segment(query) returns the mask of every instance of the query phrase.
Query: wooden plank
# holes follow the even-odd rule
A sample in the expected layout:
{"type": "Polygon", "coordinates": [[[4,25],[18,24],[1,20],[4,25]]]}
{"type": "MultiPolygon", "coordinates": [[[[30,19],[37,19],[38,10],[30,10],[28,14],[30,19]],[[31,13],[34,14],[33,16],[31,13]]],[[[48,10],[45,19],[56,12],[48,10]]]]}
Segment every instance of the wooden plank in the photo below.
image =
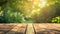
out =
{"type": "Polygon", "coordinates": [[[42,29],[47,28],[48,25],[44,24],[34,24],[34,28],[37,30],[41,30],[42,29]]]}
{"type": "Polygon", "coordinates": [[[48,27],[44,24],[34,24],[35,32],[35,34],[45,34],[43,33],[47,34],[46,28],[48,27]]]}
{"type": "Polygon", "coordinates": [[[0,24],[0,34],[4,34],[13,28],[15,25],[7,24],[0,24]]]}
{"type": "Polygon", "coordinates": [[[34,26],[35,30],[35,34],[60,34],[60,28],[57,27],[60,27],[60,25],[58,24],[35,24],[34,26]]]}
{"type": "Polygon", "coordinates": [[[49,25],[49,29],[56,34],[60,34],[60,24],[47,24],[49,25]]]}
{"type": "Polygon", "coordinates": [[[13,29],[6,33],[7,34],[25,34],[25,29],[26,31],[27,24],[16,24],[18,25],[13,28],[13,29]]]}
{"type": "Polygon", "coordinates": [[[51,29],[55,29],[60,30],[60,24],[46,24],[48,25],[47,28],[51,29]]]}
{"type": "Polygon", "coordinates": [[[10,24],[0,24],[0,30],[8,30],[15,26],[16,25],[10,24]]]}
{"type": "Polygon", "coordinates": [[[60,24],[53,24],[53,26],[59,28],[60,30],[60,24]]]}
{"type": "Polygon", "coordinates": [[[20,26],[16,34],[26,34],[26,30],[28,25],[26,24],[22,24],[21,28],[20,26]]]}
{"type": "Polygon", "coordinates": [[[27,29],[26,34],[36,34],[34,32],[33,25],[32,24],[28,24],[28,25],[27,29]]]}

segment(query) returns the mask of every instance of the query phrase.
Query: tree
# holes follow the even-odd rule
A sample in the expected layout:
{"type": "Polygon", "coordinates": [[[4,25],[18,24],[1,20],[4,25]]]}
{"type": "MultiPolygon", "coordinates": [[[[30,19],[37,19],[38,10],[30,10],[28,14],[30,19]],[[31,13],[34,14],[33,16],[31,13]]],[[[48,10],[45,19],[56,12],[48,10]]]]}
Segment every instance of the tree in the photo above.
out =
{"type": "MultiPolygon", "coordinates": [[[[56,16],[56,11],[57,13],[56,8],[56,4],[55,6],[56,0],[47,0],[47,3],[45,7],[40,10],[40,14],[38,16],[36,13],[35,17],[34,15],[32,19],[35,20],[35,24],[36,22],[41,23],[51,23],[51,19],[56,16]]],[[[57,1],[58,1],[59,0],[57,0],[57,1]]]]}
{"type": "Polygon", "coordinates": [[[20,10],[16,7],[20,5],[16,5],[20,3],[15,1],[21,1],[19,0],[7,0],[6,4],[5,1],[5,0],[4,1],[2,0],[1,1],[1,3],[4,3],[2,4],[0,4],[0,5],[3,9],[2,10],[3,14],[2,12],[3,16],[2,17],[4,23],[6,23],[10,22],[8,23],[15,22],[13,23],[17,22],[21,22],[19,23],[24,22],[24,18],[22,14],[21,15],[21,10],[20,10]]]}

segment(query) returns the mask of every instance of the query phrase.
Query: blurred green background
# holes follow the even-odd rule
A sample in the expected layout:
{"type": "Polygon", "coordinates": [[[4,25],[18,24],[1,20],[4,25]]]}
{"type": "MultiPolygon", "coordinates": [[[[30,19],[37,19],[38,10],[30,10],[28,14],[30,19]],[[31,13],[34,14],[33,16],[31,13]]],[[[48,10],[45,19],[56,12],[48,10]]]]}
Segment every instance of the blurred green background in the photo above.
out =
{"type": "Polygon", "coordinates": [[[60,0],[41,0],[43,1],[39,0],[41,1],[37,0],[0,0],[0,23],[60,23],[60,0]]]}

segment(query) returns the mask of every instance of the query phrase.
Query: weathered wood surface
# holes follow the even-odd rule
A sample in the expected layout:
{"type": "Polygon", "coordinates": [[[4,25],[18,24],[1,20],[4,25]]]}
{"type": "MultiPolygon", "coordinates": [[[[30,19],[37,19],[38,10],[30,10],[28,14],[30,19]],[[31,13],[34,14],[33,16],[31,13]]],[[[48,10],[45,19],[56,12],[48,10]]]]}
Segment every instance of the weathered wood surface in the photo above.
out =
{"type": "Polygon", "coordinates": [[[35,29],[35,34],[60,34],[60,24],[34,24],[34,29],[35,27],[34,31],[35,29]]]}
{"type": "Polygon", "coordinates": [[[12,25],[14,24],[0,24],[0,34],[4,34],[9,31],[14,27],[16,26],[16,24],[12,25]]]}
{"type": "Polygon", "coordinates": [[[60,34],[60,24],[48,24],[50,23],[43,24],[45,23],[41,24],[34,24],[30,23],[32,24],[0,24],[0,34],[60,34]]]}
{"type": "Polygon", "coordinates": [[[7,34],[25,34],[26,32],[27,24],[16,24],[18,25],[13,28],[13,29],[6,33],[7,34]]]}

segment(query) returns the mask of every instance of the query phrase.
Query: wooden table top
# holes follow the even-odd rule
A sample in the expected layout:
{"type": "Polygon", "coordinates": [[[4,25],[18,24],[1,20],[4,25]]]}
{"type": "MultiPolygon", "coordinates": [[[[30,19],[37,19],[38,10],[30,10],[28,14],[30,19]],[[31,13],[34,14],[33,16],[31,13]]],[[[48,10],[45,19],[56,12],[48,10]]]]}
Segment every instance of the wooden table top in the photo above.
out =
{"type": "Polygon", "coordinates": [[[31,23],[27,24],[0,24],[0,34],[60,34],[60,24],[56,24],[48,23],[37,23],[39,24],[35,23],[33,24],[31,23]]]}

